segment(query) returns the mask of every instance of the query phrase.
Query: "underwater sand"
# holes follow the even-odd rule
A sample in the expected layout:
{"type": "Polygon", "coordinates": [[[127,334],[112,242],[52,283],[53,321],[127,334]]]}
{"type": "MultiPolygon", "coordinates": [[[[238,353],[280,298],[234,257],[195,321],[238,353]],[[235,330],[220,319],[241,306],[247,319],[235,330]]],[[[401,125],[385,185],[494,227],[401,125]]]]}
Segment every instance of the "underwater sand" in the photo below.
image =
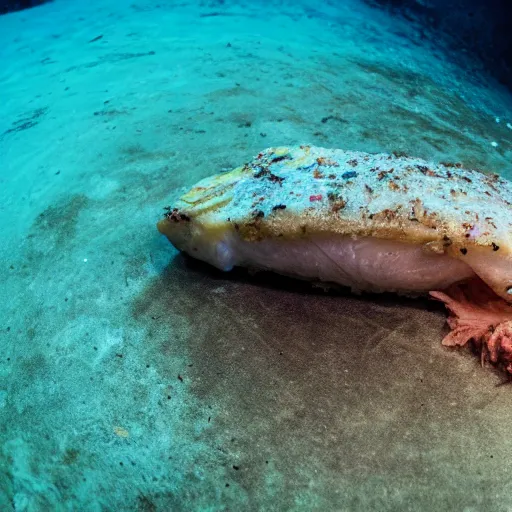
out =
{"type": "Polygon", "coordinates": [[[245,162],[265,147],[306,143],[352,150],[402,152],[437,161],[458,161],[512,178],[512,98],[467,58],[456,64],[413,27],[353,0],[336,7],[328,2],[234,2],[60,1],[0,17],[0,278],[0,511],[351,510],[509,510],[512,506],[512,386],[497,386],[505,376],[480,366],[479,359],[465,351],[451,351],[441,346],[446,316],[440,305],[424,300],[327,294],[284,279],[219,273],[181,257],[154,227],[164,207],[198,179],[245,162]]]}

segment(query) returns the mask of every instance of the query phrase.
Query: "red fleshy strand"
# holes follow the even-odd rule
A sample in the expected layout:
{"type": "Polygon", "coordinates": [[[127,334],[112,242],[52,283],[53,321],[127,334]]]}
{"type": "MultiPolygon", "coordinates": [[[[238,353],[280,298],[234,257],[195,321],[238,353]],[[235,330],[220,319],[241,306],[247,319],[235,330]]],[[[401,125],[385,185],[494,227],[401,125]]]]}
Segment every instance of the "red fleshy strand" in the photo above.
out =
{"type": "Polygon", "coordinates": [[[463,346],[472,340],[481,351],[483,360],[486,355],[492,363],[506,366],[506,372],[512,373],[512,305],[496,295],[484,282],[477,278],[465,283],[454,285],[443,292],[436,291],[430,292],[431,296],[444,303],[451,314],[447,321],[452,331],[443,340],[443,346],[463,346]]]}

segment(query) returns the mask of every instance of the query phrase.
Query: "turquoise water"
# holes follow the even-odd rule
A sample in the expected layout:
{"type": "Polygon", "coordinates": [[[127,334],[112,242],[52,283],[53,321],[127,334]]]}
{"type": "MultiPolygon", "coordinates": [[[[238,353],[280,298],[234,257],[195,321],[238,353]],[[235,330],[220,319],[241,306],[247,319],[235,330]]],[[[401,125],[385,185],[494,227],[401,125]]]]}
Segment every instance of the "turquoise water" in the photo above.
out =
{"type": "Polygon", "coordinates": [[[436,161],[454,161],[511,177],[512,103],[509,91],[467,53],[458,54],[414,23],[357,0],[338,2],[149,2],[55,0],[38,7],[0,16],[0,300],[0,511],[341,510],[505,510],[510,508],[512,444],[509,439],[512,400],[509,386],[496,387],[503,377],[486,369],[469,353],[448,351],[440,345],[446,317],[442,309],[420,300],[329,295],[288,281],[252,278],[243,273],[221,274],[182,258],[155,229],[164,207],[202,177],[238,166],[268,146],[305,144],[365,151],[403,152],[436,161]]]}

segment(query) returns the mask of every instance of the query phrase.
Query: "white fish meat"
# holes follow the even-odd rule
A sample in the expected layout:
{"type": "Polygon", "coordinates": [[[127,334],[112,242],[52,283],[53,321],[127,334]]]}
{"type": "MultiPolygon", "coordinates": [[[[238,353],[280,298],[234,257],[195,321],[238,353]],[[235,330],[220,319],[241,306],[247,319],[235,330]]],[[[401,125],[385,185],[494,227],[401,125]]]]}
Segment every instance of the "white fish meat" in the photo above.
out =
{"type": "Polygon", "coordinates": [[[356,291],[386,291],[408,294],[429,293],[446,303],[452,314],[449,321],[453,331],[443,342],[448,345],[463,345],[472,339],[493,363],[504,364],[512,374],[512,184],[497,175],[464,169],[458,164],[437,164],[400,155],[372,154],[306,146],[269,148],[240,168],[201,180],[172,207],[168,207],[157,227],[177,249],[226,271],[238,266],[268,270],[291,276],[347,286],[356,291]],[[490,296],[493,311],[500,310],[497,316],[489,313],[490,296]]]}

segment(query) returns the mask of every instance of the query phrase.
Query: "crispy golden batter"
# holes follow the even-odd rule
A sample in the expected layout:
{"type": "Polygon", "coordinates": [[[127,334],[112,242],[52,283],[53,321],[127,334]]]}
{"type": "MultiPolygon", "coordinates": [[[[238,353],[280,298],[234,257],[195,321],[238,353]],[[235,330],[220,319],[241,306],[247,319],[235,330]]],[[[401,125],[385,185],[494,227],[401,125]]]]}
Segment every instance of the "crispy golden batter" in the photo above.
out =
{"type": "Polygon", "coordinates": [[[205,234],[215,237],[228,230],[236,230],[244,240],[259,240],[270,237],[294,238],[312,234],[366,236],[423,244],[431,251],[462,257],[475,246],[506,255],[512,254],[512,184],[494,174],[462,169],[458,164],[435,164],[414,158],[384,154],[374,154],[301,146],[289,148],[284,147],[267,149],[249,163],[232,171],[202,180],[178,201],[159,224],[159,229],[163,234],[177,221],[191,219],[202,226],[205,234]]]}

